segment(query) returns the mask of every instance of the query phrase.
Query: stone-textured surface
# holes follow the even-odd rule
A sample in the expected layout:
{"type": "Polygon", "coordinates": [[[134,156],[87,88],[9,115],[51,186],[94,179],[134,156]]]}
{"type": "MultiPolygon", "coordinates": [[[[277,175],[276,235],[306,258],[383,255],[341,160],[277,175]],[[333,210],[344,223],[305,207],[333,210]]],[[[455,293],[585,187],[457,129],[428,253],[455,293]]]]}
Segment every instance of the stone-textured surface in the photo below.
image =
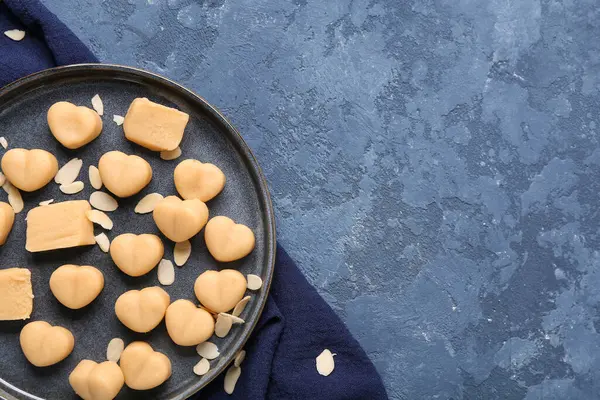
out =
{"type": "Polygon", "coordinates": [[[234,121],[257,154],[271,185],[278,216],[279,237],[313,284],[344,319],[378,367],[393,399],[588,399],[600,397],[600,272],[599,231],[600,151],[598,144],[600,90],[600,11],[595,0],[486,0],[337,0],[327,1],[305,0],[46,0],[47,5],[70,25],[103,61],[135,65],[164,74],[197,91],[223,110],[234,121]]]}

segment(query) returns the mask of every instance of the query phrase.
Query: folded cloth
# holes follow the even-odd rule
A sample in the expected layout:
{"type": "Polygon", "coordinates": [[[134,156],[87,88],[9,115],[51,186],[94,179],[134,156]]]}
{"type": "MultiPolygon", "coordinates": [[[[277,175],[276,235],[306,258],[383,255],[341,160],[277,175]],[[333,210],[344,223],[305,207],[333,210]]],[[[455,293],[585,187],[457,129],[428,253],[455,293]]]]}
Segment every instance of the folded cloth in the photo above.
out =
{"type": "MultiPolygon", "coordinates": [[[[223,390],[223,375],[210,384],[195,397],[206,399],[357,399],[374,400],[387,398],[381,380],[374,367],[358,343],[351,335],[343,323],[306,280],[293,261],[282,248],[278,246],[275,272],[268,301],[254,332],[245,347],[247,355],[242,367],[242,373],[233,395],[229,396],[223,390]],[[317,374],[315,358],[326,348],[336,353],[334,371],[328,378],[317,374]]],[[[0,86],[31,73],[58,65],[92,62],[98,62],[93,54],[79,41],[75,35],[37,0],[4,0],[0,5],[0,32],[16,29],[28,32],[23,41],[15,42],[4,35],[0,35],[0,86]]]]}

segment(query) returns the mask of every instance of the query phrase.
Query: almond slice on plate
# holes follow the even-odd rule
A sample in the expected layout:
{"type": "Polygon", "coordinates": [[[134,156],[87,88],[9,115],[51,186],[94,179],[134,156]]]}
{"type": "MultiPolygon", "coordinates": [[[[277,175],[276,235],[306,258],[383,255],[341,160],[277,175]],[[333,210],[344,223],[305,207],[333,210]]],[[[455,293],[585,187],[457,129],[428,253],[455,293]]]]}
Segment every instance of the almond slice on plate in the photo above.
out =
{"type": "Polygon", "coordinates": [[[215,359],[215,358],[219,357],[220,353],[216,344],[215,344],[211,342],[207,341],[197,345],[196,348],[198,355],[209,360],[215,359]]]}
{"type": "Polygon", "coordinates": [[[326,349],[316,358],[316,367],[319,374],[323,376],[327,376],[331,374],[335,367],[335,362],[333,356],[336,354],[332,354],[330,350],[326,349]]]}
{"type": "Polygon", "coordinates": [[[107,212],[115,211],[118,207],[118,203],[113,197],[108,194],[104,192],[97,191],[92,193],[89,200],[90,204],[95,208],[107,212]]]}
{"type": "Polygon", "coordinates": [[[123,340],[119,338],[113,338],[109,343],[107,347],[106,356],[107,360],[115,363],[119,361],[122,351],[123,352],[125,345],[123,340]]]}
{"type": "Polygon", "coordinates": [[[54,178],[55,182],[60,185],[67,185],[74,182],[77,178],[79,174],[83,164],[82,160],[78,158],[73,158],[60,168],[54,178]]]}
{"type": "Polygon", "coordinates": [[[2,186],[6,183],[6,179],[5,175],[1,172],[0,173],[0,186],[2,186]]]}
{"type": "Polygon", "coordinates": [[[40,205],[38,206],[45,206],[50,204],[55,200],[53,199],[48,199],[50,200],[42,201],[38,204],[40,205]]]}
{"type": "Polygon", "coordinates": [[[184,265],[190,257],[191,253],[191,242],[188,240],[176,243],[174,247],[174,260],[176,265],[180,267],[184,265]]]}
{"type": "Polygon", "coordinates": [[[20,191],[8,181],[6,179],[2,187],[4,191],[8,194],[8,201],[16,214],[22,211],[24,207],[24,203],[20,191]]]}
{"type": "Polygon", "coordinates": [[[176,159],[181,156],[182,152],[179,146],[173,150],[167,151],[161,151],[160,154],[160,158],[164,160],[172,160],[176,159]]]}
{"type": "Polygon", "coordinates": [[[210,363],[206,358],[202,358],[193,368],[193,372],[197,375],[201,376],[207,373],[210,369],[210,363]]]}
{"type": "Polygon", "coordinates": [[[59,188],[63,193],[68,194],[74,194],[78,193],[84,189],[84,183],[81,181],[76,181],[69,184],[64,184],[59,187],[59,188]]]}
{"type": "Polygon", "coordinates": [[[110,230],[113,228],[113,222],[108,216],[108,215],[101,211],[97,210],[90,210],[85,213],[88,220],[101,226],[105,229],[110,230]]]}
{"type": "Polygon", "coordinates": [[[152,193],[147,195],[139,201],[134,210],[134,212],[140,214],[144,214],[152,212],[157,204],[164,198],[161,194],[157,193],[152,193]]]}
{"type": "Polygon", "coordinates": [[[252,290],[259,290],[262,286],[263,282],[261,278],[259,276],[252,274],[248,274],[247,277],[247,289],[252,290]]]}
{"type": "Polygon", "coordinates": [[[90,183],[94,189],[99,190],[100,190],[103,184],[102,181],[99,171],[97,167],[93,165],[90,165],[88,170],[88,174],[90,183]]]}
{"type": "Polygon", "coordinates": [[[113,115],[113,121],[119,126],[121,126],[124,122],[124,117],[119,115],[113,115]]]}
{"type": "Polygon", "coordinates": [[[12,193],[8,195],[8,201],[15,213],[19,213],[23,210],[24,206],[24,204],[23,200],[19,191],[15,187],[15,192],[12,193]]]}
{"type": "Polygon", "coordinates": [[[103,103],[99,95],[97,93],[91,100],[92,106],[94,109],[98,114],[98,115],[102,116],[104,111],[103,103]]]}
{"type": "Polygon", "coordinates": [[[234,365],[230,367],[226,373],[224,380],[224,389],[227,394],[232,394],[234,391],[237,382],[241,374],[241,368],[234,365]]]}
{"type": "Polygon", "coordinates": [[[109,251],[110,247],[110,242],[106,234],[104,233],[98,234],[100,235],[95,236],[95,240],[98,245],[102,251],[106,253],[109,251]]]}
{"type": "Polygon", "coordinates": [[[13,30],[9,30],[4,32],[4,35],[15,41],[21,41],[25,36],[25,31],[15,29],[13,30]]]}
{"type": "Polygon", "coordinates": [[[244,360],[246,355],[246,351],[242,349],[237,354],[234,360],[234,366],[239,367],[244,360]]]}
{"type": "Polygon", "coordinates": [[[159,282],[163,285],[167,286],[173,284],[175,279],[175,271],[172,263],[170,260],[162,259],[159,264],[157,273],[159,282]]]}
{"type": "Polygon", "coordinates": [[[0,137],[0,145],[5,149],[9,148],[8,147],[8,143],[6,138],[4,137],[0,137]]]}
{"type": "Polygon", "coordinates": [[[245,322],[245,320],[237,316],[235,316],[231,314],[223,312],[222,312],[218,314],[229,318],[230,318],[232,322],[232,324],[244,324],[245,322]]]}
{"type": "Polygon", "coordinates": [[[251,298],[251,296],[246,296],[238,302],[234,308],[232,312],[233,317],[234,316],[239,317],[244,310],[247,304],[251,298]]]}
{"type": "Polygon", "coordinates": [[[224,338],[228,334],[231,329],[233,322],[233,320],[228,316],[224,316],[226,315],[219,314],[216,321],[215,326],[214,332],[216,336],[220,338],[224,338]]]}

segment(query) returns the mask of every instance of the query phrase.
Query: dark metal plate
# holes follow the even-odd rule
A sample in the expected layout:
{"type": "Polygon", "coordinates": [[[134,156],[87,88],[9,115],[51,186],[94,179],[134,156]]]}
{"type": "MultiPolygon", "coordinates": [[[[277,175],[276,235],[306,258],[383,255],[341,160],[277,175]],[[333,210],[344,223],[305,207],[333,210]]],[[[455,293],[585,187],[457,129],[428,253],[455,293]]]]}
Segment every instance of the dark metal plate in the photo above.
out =
{"type": "MultiPolygon", "coordinates": [[[[25,210],[16,217],[13,229],[6,244],[0,248],[0,269],[25,266],[31,270],[35,298],[32,320],[42,320],[68,328],[75,336],[75,349],[67,359],[52,367],[37,368],[26,362],[19,345],[19,332],[26,322],[0,322],[0,397],[26,399],[35,398],[62,399],[77,398],[68,384],[68,375],[82,358],[104,361],[107,344],[113,337],[121,337],[127,342],[142,340],[149,342],[154,349],[166,353],[172,362],[173,374],[166,383],[151,391],[137,392],[124,387],[118,399],[183,399],[198,391],[222,372],[247,340],[259,318],[267,297],[273,271],[275,255],[275,230],[273,212],[266,182],[253,155],[236,130],[222,114],[200,97],[171,81],[151,73],[123,66],[88,64],[56,68],[31,75],[0,90],[0,135],[7,138],[10,148],[43,148],[55,154],[61,165],[75,156],[83,159],[84,165],[78,179],[86,183],[84,191],[70,196],[62,194],[54,182],[34,193],[24,193],[25,210]],[[221,356],[211,362],[211,371],[201,378],[194,375],[191,369],[199,359],[194,347],[181,347],[174,344],[168,336],[163,322],[149,334],[132,333],[118,321],[114,313],[114,305],[118,296],[128,290],[159,285],[155,270],[140,278],[128,277],[118,270],[109,256],[94,246],[36,254],[25,252],[26,213],[41,201],[53,198],[55,202],[76,199],[88,199],[93,190],[87,178],[87,167],[96,164],[103,153],[114,149],[144,157],[153,167],[153,181],[140,194],[119,201],[119,209],[109,214],[116,226],[107,234],[111,239],[122,233],[155,233],[160,235],[165,245],[165,258],[172,259],[173,243],[161,235],[153,222],[151,214],[138,215],[133,212],[136,203],[146,194],[156,192],[166,195],[177,194],[173,182],[173,170],[179,161],[190,158],[213,163],[223,170],[228,180],[222,193],[208,203],[211,216],[226,215],[252,228],[256,236],[256,248],[249,256],[237,262],[222,264],[216,262],[207,252],[202,232],[192,239],[192,256],[184,267],[176,269],[175,284],[165,288],[173,300],[183,298],[197,302],[193,292],[194,279],[203,271],[209,269],[235,268],[245,274],[252,273],[260,275],[266,284],[255,294],[242,315],[247,323],[243,325],[236,325],[225,339],[210,339],[219,345],[221,356]],[[162,161],[157,153],[151,152],[126,140],[121,128],[112,121],[113,114],[124,116],[132,100],[137,97],[147,97],[156,102],[175,107],[191,115],[181,147],[184,153],[177,161],[162,161]],[[98,92],[104,103],[103,131],[98,139],[76,151],[65,149],[51,136],[46,121],[46,112],[53,103],[62,100],[91,107],[91,99],[98,92]],[[105,274],[105,289],[93,303],[81,310],[70,310],[58,303],[49,290],[48,281],[54,269],[66,263],[97,266],[105,274]]],[[[6,201],[6,194],[1,192],[0,200],[6,201]]]]}

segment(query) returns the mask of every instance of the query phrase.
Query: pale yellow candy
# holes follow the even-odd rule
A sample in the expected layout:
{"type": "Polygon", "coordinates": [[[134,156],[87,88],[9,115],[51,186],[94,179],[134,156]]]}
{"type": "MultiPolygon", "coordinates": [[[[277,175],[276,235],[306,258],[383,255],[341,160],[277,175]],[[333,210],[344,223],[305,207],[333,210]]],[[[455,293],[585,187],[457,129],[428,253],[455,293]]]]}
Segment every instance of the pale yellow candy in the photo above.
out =
{"type": "Polygon", "coordinates": [[[118,235],[112,242],[110,248],[110,254],[113,260],[119,269],[127,275],[135,277],[143,275],[149,272],[159,263],[163,256],[164,252],[164,247],[161,240],[158,236],[151,234],[145,234],[137,235],[130,233],[118,235]]]}
{"type": "Polygon", "coordinates": [[[198,233],[205,225],[208,219],[208,208],[203,202],[197,199],[187,200],[182,200],[175,196],[168,196],[159,202],[155,207],[153,213],[153,218],[157,226],[166,237],[175,242],[182,242],[189,239],[198,233]]]}
{"type": "Polygon", "coordinates": [[[25,191],[29,192],[37,190],[43,187],[51,181],[58,171],[58,162],[54,155],[44,150],[38,149],[27,150],[27,149],[16,148],[8,151],[3,155],[1,162],[2,170],[9,182],[19,189],[25,191]]]}
{"type": "Polygon", "coordinates": [[[117,363],[110,361],[106,361],[98,364],[94,361],[83,359],[69,375],[69,382],[76,394],[84,400],[112,400],[117,396],[124,384],[124,375],[117,363]]]}
{"type": "Polygon", "coordinates": [[[165,382],[171,375],[171,363],[167,356],[162,353],[154,351],[148,343],[137,341],[128,345],[121,354],[120,365],[124,375],[126,385],[132,389],[137,390],[147,390],[158,386],[165,382]]]}
{"type": "Polygon", "coordinates": [[[135,332],[144,333],[148,332],[155,328],[163,319],[170,302],[170,297],[168,293],[161,288],[156,286],[142,289],[143,290],[133,290],[123,293],[117,300],[115,304],[115,312],[119,320],[127,327],[135,332]]]}
{"type": "Polygon", "coordinates": [[[30,317],[33,307],[33,296],[31,280],[31,272],[25,268],[9,268],[0,270],[0,321],[13,320],[24,320],[30,317]]]}
{"type": "Polygon", "coordinates": [[[95,244],[93,228],[93,224],[86,216],[86,211],[92,210],[90,204],[85,200],[75,200],[36,207],[30,210],[27,215],[26,250],[34,252],[74,247],[78,246],[95,244]]]}
{"type": "Polygon", "coordinates": [[[165,322],[168,333],[172,340],[177,344],[183,346],[190,346],[199,344],[209,339],[212,335],[214,331],[215,322],[211,314],[202,308],[198,308],[195,304],[188,300],[181,299],[172,303],[167,309],[165,317],[165,322]]]}
{"type": "Polygon", "coordinates": [[[120,197],[129,197],[141,191],[152,180],[152,169],[149,163],[139,156],[133,155],[128,155],[119,151],[111,151],[104,154],[99,160],[98,167],[102,182],[106,188],[114,194],[120,197]]]}
{"type": "Polygon", "coordinates": [[[123,127],[127,139],[142,146],[154,151],[170,151],[176,149],[179,145],[183,137],[185,127],[189,119],[189,115],[178,110],[155,103],[145,98],[136,98],[131,104],[124,120],[123,127]]]}
{"type": "Polygon", "coordinates": [[[223,216],[215,216],[207,223],[205,231],[205,241],[208,249],[211,254],[217,261],[226,262],[237,260],[246,256],[255,248],[255,237],[253,232],[246,226],[241,224],[237,224],[230,218],[223,216]]]}
{"type": "Polygon", "coordinates": [[[100,293],[104,286],[104,277],[101,271],[94,267],[90,266],[80,266],[68,264],[56,269],[52,274],[49,281],[50,290],[60,303],[71,309],[79,309],[84,307],[91,303],[100,293]]]}
{"type": "Polygon", "coordinates": [[[35,321],[29,323],[22,328],[20,335],[20,345],[25,356],[30,363],[38,367],[50,366],[59,362],[66,358],[72,351],[74,347],[74,338],[71,332],[65,328],[58,326],[52,326],[48,323],[44,321],[35,321]]]}
{"type": "Polygon", "coordinates": [[[99,115],[92,109],[82,106],[76,106],[68,102],[61,101],[52,105],[48,111],[47,118],[48,124],[51,131],[55,138],[65,147],[71,149],[76,149],[81,147],[98,137],[102,130],[102,121],[99,115]]]}
{"type": "Polygon", "coordinates": [[[4,202],[0,202],[0,245],[5,244],[8,236],[12,229],[14,223],[15,213],[13,209],[9,204],[4,202]]]}
{"type": "Polygon", "coordinates": [[[225,269],[220,271],[209,270],[201,274],[195,281],[194,290],[196,296],[203,306],[216,313],[229,311],[235,307],[238,302],[242,299],[246,290],[247,283],[244,275],[238,271],[230,269],[225,269]]]}
{"type": "Polygon", "coordinates": [[[215,165],[208,163],[201,163],[200,161],[192,159],[187,159],[178,164],[174,171],[174,182],[177,190],[183,199],[198,199],[203,202],[207,202],[216,196],[223,190],[226,180],[225,176],[221,170],[215,165]]]}

